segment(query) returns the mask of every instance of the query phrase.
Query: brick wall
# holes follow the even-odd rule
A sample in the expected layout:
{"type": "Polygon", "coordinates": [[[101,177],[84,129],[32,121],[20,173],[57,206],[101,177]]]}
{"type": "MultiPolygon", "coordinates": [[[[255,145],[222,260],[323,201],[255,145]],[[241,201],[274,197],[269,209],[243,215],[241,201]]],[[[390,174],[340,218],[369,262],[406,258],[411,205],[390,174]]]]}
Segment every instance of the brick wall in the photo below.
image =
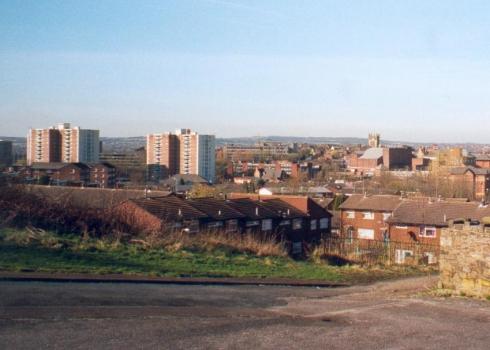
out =
{"type": "Polygon", "coordinates": [[[481,226],[471,226],[468,223],[459,225],[451,225],[441,231],[440,270],[440,287],[447,289],[452,289],[458,292],[473,296],[484,297],[490,296],[490,228],[481,226]]]}
{"type": "Polygon", "coordinates": [[[392,212],[385,212],[365,210],[353,210],[341,209],[341,219],[342,233],[344,237],[354,238],[359,238],[359,229],[373,230],[373,240],[383,240],[385,232],[389,230],[389,225],[385,221],[384,214],[389,214],[392,212]],[[373,213],[373,219],[364,219],[364,213],[373,213]],[[348,229],[352,227],[352,237],[349,234],[348,229]],[[353,213],[354,217],[350,217],[353,213]]]}

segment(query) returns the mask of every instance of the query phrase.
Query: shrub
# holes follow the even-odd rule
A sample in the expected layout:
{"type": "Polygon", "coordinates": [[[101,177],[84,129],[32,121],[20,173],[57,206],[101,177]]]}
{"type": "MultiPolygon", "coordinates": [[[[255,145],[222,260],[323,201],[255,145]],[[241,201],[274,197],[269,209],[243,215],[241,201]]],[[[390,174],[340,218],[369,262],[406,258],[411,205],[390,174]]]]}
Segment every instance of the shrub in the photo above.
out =
{"type": "Polygon", "coordinates": [[[134,232],[135,228],[128,224],[128,220],[122,220],[115,210],[106,210],[76,207],[67,202],[59,203],[52,201],[47,201],[31,192],[25,186],[5,186],[0,189],[0,225],[21,228],[28,228],[25,234],[15,238],[19,244],[27,244],[33,242],[48,246],[56,246],[57,242],[50,240],[54,238],[45,232],[50,231],[63,234],[67,233],[79,235],[82,240],[86,241],[90,238],[102,238],[101,243],[116,247],[122,242],[129,242],[150,248],[159,247],[176,251],[185,249],[204,250],[222,250],[229,253],[237,252],[254,254],[260,256],[287,256],[287,251],[283,242],[272,235],[268,237],[251,234],[227,233],[211,231],[194,234],[185,232],[169,232],[164,230],[147,233],[134,232]]]}

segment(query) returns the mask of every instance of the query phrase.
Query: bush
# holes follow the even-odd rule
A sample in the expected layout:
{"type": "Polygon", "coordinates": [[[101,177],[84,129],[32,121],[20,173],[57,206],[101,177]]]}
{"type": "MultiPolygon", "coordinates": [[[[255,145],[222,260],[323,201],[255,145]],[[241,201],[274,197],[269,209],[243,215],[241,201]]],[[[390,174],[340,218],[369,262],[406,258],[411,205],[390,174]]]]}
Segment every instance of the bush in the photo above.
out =
{"type": "Polygon", "coordinates": [[[102,210],[75,207],[67,202],[61,203],[49,201],[39,197],[23,186],[0,187],[0,226],[6,227],[27,228],[26,233],[15,238],[19,244],[37,242],[42,245],[55,246],[56,242],[49,242],[50,237],[45,231],[51,231],[62,234],[75,234],[85,241],[89,238],[103,238],[103,242],[116,246],[121,243],[131,242],[146,247],[160,247],[170,250],[178,251],[183,249],[200,250],[222,250],[229,253],[248,253],[260,256],[287,256],[287,251],[283,242],[277,240],[275,236],[266,237],[250,234],[228,233],[210,231],[195,234],[162,230],[148,233],[134,232],[135,228],[127,220],[123,220],[116,211],[111,209],[102,210]]]}
{"type": "Polygon", "coordinates": [[[25,186],[18,185],[16,186],[2,186],[0,189],[0,227],[15,227],[19,228],[32,227],[63,233],[67,232],[98,237],[108,234],[115,234],[118,232],[130,232],[130,227],[108,210],[100,210],[88,208],[79,208],[69,204],[68,202],[58,203],[53,201],[49,201],[29,191],[25,186]]]}

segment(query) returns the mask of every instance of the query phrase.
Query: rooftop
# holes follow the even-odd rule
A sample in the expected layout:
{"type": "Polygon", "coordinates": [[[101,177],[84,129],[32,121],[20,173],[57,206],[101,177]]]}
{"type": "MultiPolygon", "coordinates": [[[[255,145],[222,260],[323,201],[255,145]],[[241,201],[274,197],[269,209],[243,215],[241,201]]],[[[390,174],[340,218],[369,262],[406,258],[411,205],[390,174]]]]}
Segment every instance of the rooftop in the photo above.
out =
{"type": "Polygon", "coordinates": [[[479,168],[472,166],[465,166],[463,167],[459,167],[453,168],[450,170],[450,174],[455,175],[463,175],[467,172],[469,171],[475,174],[476,175],[490,175],[490,169],[479,168]]]}
{"type": "Polygon", "coordinates": [[[360,158],[361,159],[378,159],[382,157],[383,157],[383,148],[379,148],[370,148],[366,150],[360,158]]]}
{"type": "Polygon", "coordinates": [[[441,201],[431,202],[410,200],[402,203],[395,209],[392,216],[388,220],[389,223],[404,224],[423,225],[446,226],[449,220],[464,219],[479,220],[486,216],[490,216],[490,208],[477,202],[457,202],[441,201]]]}
{"type": "Polygon", "coordinates": [[[383,211],[393,211],[403,200],[400,196],[388,195],[372,195],[352,194],[346,201],[340,205],[340,209],[362,210],[383,211]]]}
{"type": "Polygon", "coordinates": [[[27,187],[28,191],[41,197],[45,200],[54,201],[60,203],[64,203],[84,208],[109,208],[130,199],[139,198],[144,198],[145,196],[156,197],[168,196],[171,192],[161,191],[149,191],[145,194],[144,190],[113,189],[91,188],[70,187],[60,186],[47,186],[31,185],[27,187]]]}

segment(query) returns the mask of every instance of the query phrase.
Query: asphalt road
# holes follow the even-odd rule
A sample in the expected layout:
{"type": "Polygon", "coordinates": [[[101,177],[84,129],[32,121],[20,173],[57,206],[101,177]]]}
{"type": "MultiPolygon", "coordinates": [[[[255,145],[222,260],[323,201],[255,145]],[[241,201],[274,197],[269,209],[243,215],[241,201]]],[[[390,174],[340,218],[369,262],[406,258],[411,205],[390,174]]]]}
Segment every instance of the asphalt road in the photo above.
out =
{"type": "Polygon", "coordinates": [[[445,299],[430,297],[422,293],[434,283],[434,279],[418,278],[369,286],[326,289],[292,287],[250,286],[198,286],[98,283],[0,282],[0,349],[252,349],[490,349],[490,302],[456,298],[445,299]]]}

